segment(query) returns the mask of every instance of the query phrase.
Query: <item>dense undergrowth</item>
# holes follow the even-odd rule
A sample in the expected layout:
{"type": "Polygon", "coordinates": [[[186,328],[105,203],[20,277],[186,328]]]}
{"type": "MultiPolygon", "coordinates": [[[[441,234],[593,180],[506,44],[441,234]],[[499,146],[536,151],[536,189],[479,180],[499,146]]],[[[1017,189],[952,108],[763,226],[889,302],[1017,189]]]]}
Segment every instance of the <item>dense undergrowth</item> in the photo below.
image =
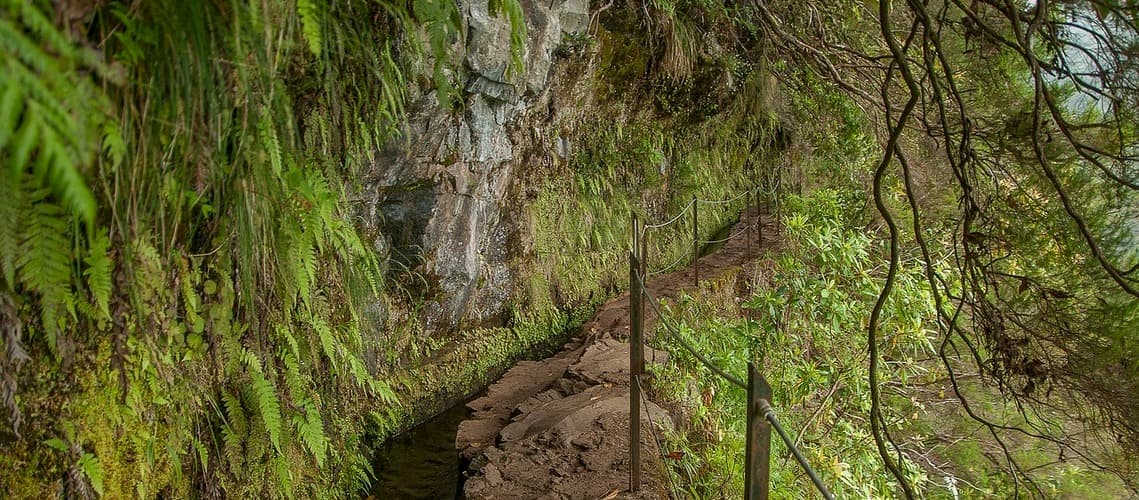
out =
{"type": "Polygon", "coordinates": [[[395,53],[416,51],[401,34],[422,23],[441,41],[455,30],[449,3],[417,5],[413,13],[382,4],[298,2],[120,2],[77,4],[73,10],[56,11],[50,2],[3,1],[0,40],[5,47],[0,147],[6,167],[0,186],[4,212],[0,217],[4,347],[5,445],[0,460],[0,491],[34,498],[54,490],[70,497],[237,496],[327,496],[357,490],[369,481],[369,452],[363,441],[367,413],[395,403],[392,391],[363,359],[379,347],[367,344],[358,311],[380,291],[382,268],[350,220],[345,194],[351,174],[369,162],[377,145],[393,136],[407,87],[395,53]]]}
{"type": "MultiPolygon", "coordinates": [[[[780,228],[778,243],[757,261],[671,303],[661,303],[666,323],[676,325],[685,339],[717,365],[745,380],[746,364],[753,361],[774,389],[773,404],[783,425],[836,497],[888,498],[901,491],[893,476],[883,474],[880,455],[868,430],[871,405],[865,331],[887,267],[883,222],[872,214],[865,190],[876,158],[865,115],[832,87],[806,74],[798,74],[798,88],[790,90],[797,113],[817,117],[814,123],[797,127],[800,142],[787,153],[798,163],[786,175],[803,180],[804,194],[782,193],[776,215],[780,228]]],[[[1077,453],[1055,446],[1041,446],[1042,437],[1102,432],[1083,418],[1058,408],[1028,410],[1003,396],[997,383],[967,369],[972,355],[962,349],[945,351],[923,258],[907,232],[893,293],[887,298],[880,320],[884,413],[904,476],[924,496],[934,498],[981,498],[1031,496],[1072,498],[1123,497],[1132,493],[1126,484],[1135,462],[1118,443],[1096,438],[1080,441],[1077,453]],[[1004,429],[1027,428],[1040,433],[995,434],[968,412],[972,411],[1004,429]],[[952,379],[940,356],[944,355],[958,372],[952,379]],[[1011,457],[1021,481],[1008,472],[1011,457]]],[[[697,498],[724,498],[742,495],[747,394],[703,366],[660,324],[651,345],[671,353],[669,364],[652,371],[654,396],[684,416],[677,432],[664,436],[669,456],[664,459],[676,495],[697,498]]],[[[771,490],[776,498],[818,497],[816,489],[777,436],[772,435],[771,490]]],[[[886,203],[897,213],[904,213],[903,179],[892,176],[885,181],[886,203]]],[[[924,204],[934,208],[953,204],[937,186],[926,186],[924,204]]],[[[1051,270],[1055,257],[1045,245],[1033,266],[1051,270]]],[[[934,268],[952,265],[953,253],[931,253],[934,268]]]]}
{"type": "MultiPolygon", "coordinates": [[[[821,189],[804,196],[789,196],[784,207],[780,247],[749,267],[708,284],[673,304],[662,304],[668,324],[677,324],[683,337],[716,364],[741,378],[750,360],[773,387],[773,402],[780,420],[835,497],[891,498],[899,488],[890,476],[882,474],[878,455],[868,431],[869,398],[864,329],[884,266],[865,227],[857,193],[821,189]]],[[[902,448],[907,479],[925,496],[933,498],[984,498],[1017,496],[1017,485],[1002,470],[997,441],[961,411],[935,354],[934,306],[915,256],[907,258],[898,277],[899,293],[886,305],[883,321],[887,420],[902,448]]],[[[653,370],[653,389],[660,399],[686,416],[678,432],[664,436],[671,457],[664,460],[676,491],[686,498],[725,498],[742,495],[746,420],[746,394],[703,366],[660,326],[652,344],[673,354],[669,365],[653,370]]],[[[1083,460],[1056,461],[1052,450],[1042,450],[1028,438],[1005,441],[1018,461],[1030,470],[1045,497],[1082,498],[1126,496],[1128,490],[1118,478],[1083,460]]],[[[819,495],[781,440],[772,435],[771,490],[775,498],[806,498],[819,495]]],[[[1004,402],[994,387],[969,380],[967,394],[1003,425],[1022,425],[1027,422],[1014,406],[1004,402]]],[[[1088,451],[1099,460],[1111,460],[1107,448],[1088,451]]],[[[1052,414],[1049,419],[1077,423],[1068,416],[1052,414]]]]}

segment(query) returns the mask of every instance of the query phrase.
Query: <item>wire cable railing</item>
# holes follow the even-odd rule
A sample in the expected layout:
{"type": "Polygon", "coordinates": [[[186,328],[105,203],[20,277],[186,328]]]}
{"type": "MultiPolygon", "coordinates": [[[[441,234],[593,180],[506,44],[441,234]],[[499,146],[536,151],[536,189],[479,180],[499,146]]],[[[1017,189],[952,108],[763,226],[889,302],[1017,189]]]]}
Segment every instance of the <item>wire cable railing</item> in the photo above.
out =
{"type": "Polygon", "coordinates": [[[662,274],[673,270],[687,258],[689,257],[689,254],[683,251],[674,262],[663,268],[648,273],[649,278],[650,277],[662,274]]]}
{"type": "Polygon", "coordinates": [[[718,200],[711,200],[697,199],[698,202],[711,205],[728,205],[735,202],[739,200],[748,194],[751,190],[747,190],[730,199],[718,200]]]}
{"type": "MultiPolygon", "coordinates": [[[[695,284],[699,284],[699,269],[698,262],[702,247],[724,243],[745,236],[748,242],[747,253],[751,252],[751,236],[753,231],[759,231],[759,240],[762,240],[762,225],[741,217],[744,228],[735,232],[729,231],[727,238],[705,239],[700,236],[699,225],[700,218],[699,207],[702,204],[718,206],[729,206],[746,198],[743,213],[750,216],[754,209],[760,209],[760,200],[775,200],[775,190],[766,190],[758,186],[754,186],[730,198],[719,200],[708,200],[695,196],[672,217],[660,222],[641,224],[633,236],[634,240],[644,241],[650,229],[662,229],[680,223],[691,210],[692,233],[689,243],[691,247],[690,259],[693,264],[693,279],[695,284]],[[756,203],[753,208],[753,199],[756,203]]],[[[647,274],[649,276],[659,275],[677,268],[684,262],[686,256],[682,253],[677,259],[668,265],[647,274]]]]}
{"type": "Polygon", "coordinates": [[[650,293],[645,285],[643,279],[637,281],[641,290],[654,313],[667,332],[672,336],[672,338],[709,370],[736,386],[743,389],[747,390],[747,384],[742,380],[732,375],[712,362],[690,344],[677,327],[669,323],[661,311],[658,304],[659,300],[650,293]]]}
{"type": "Polygon", "coordinates": [[[662,471],[668,483],[670,499],[680,499],[679,487],[676,485],[672,475],[668,472],[666,463],[663,460],[669,456],[665,452],[664,440],[659,435],[657,431],[658,427],[664,428],[654,420],[646,395],[646,392],[641,384],[640,376],[631,379],[636,386],[642,404],[649,421],[651,434],[661,456],[662,471]]]}
{"type": "Polygon", "coordinates": [[[738,238],[745,235],[749,231],[745,230],[736,231],[735,233],[730,233],[726,238],[714,240],[697,240],[700,244],[709,245],[713,245],[727,242],[738,238]]]}
{"type": "MultiPolygon", "coordinates": [[[[659,300],[648,289],[643,280],[638,275],[637,284],[643,294],[644,301],[649,303],[660,324],[671,337],[675,341],[697,360],[705,368],[737,387],[746,391],[750,389],[749,384],[720,367],[696,349],[685,337],[678,326],[670,322],[662,312],[659,305],[659,300]]],[[[777,433],[823,497],[828,500],[832,500],[834,497],[794,442],[783,428],[773,408],[767,399],[758,399],[760,416],[776,429],[777,433]]]]}
{"type": "Polygon", "coordinates": [[[657,229],[666,227],[678,221],[692,208],[696,201],[694,197],[693,200],[687,204],[671,219],[667,221],[659,223],[651,224],[646,223],[643,229],[657,229]]]}
{"type": "MultiPolygon", "coordinates": [[[[680,327],[662,313],[660,301],[649,289],[645,279],[673,268],[683,261],[685,254],[665,268],[650,273],[646,273],[647,247],[644,236],[647,229],[665,227],[678,221],[691,209],[693,213],[692,257],[695,282],[699,285],[698,265],[699,245],[724,243],[742,236],[747,236],[749,255],[753,221],[747,220],[744,230],[729,231],[728,236],[717,240],[704,240],[699,237],[698,224],[698,208],[700,203],[728,205],[747,195],[746,213],[752,209],[751,196],[754,190],[758,209],[760,188],[756,187],[727,200],[709,201],[693,197],[692,201],[670,220],[653,225],[639,225],[635,217],[633,221],[633,238],[630,259],[630,391],[630,490],[636,492],[640,484],[640,424],[641,402],[647,409],[648,403],[641,385],[641,377],[644,372],[644,305],[646,301],[666,333],[706,369],[747,393],[748,403],[745,481],[745,498],[750,499],[767,498],[770,457],[770,429],[774,428],[781,439],[825,499],[830,500],[835,498],[782,426],[771,403],[771,388],[750,362],[746,382],[715,363],[699,350],[686,338],[680,327]]],[[[659,452],[665,453],[650,411],[649,422],[659,452]]],[[[671,495],[675,495],[676,489],[671,473],[666,470],[671,495]]],[[[774,199],[774,193],[763,192],[768,200],[774,199]]],[[[762,218],[758,225],[762,242],[762,218]]]]}
{"type": "Polygon", "coordinates": [[[764,419],[768,421],[777,432],[793,455],[812,481],[815,486],[827,500],[834,499],[833,495],[822,481],[798,448],[791,439],[780,423],[774,410],[768,401],[760,398],[759,402],[760,410],[764,419]]]}

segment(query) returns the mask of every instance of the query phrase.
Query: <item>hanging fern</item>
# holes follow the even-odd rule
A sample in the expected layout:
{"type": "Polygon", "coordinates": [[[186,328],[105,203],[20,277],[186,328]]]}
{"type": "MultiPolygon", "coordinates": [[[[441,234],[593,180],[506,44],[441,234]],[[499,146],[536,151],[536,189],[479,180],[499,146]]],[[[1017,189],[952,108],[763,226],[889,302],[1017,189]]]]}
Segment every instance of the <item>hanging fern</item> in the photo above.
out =
{"type": "Polygon", "coordinates": [[[279,453],[281,452],[281,427],[282,421],[280,404],[273,383],[267,379],[261,367],[260,360],[251,351],[245,351],[245,357],[251,380],[250,391],[256,407],[275,450],[279,453]]]}
{"type": "Polygon", "coordinates": [[[95,131],[99,130],[98,124],[107,120],[105,99],[100,98],[91,81],[78,75],[78,69],[89,69],[105,75],[108,71],[93,54],[70,43],[49,18],[30,2],[5,0],[0,4],[12,19],[19,19],[19,26],[7,17],[0,17],[0,46],[8,53],[0,63],[0,88],[5,89],[0,101],[0,151],[8,154],[9,175],[18,176],[31,169],[43,184],[86,224],[93,224],[96,211],[95,199],[81,172],[93,159],[97,151],[95,131]]]}
{"type": "Polygon", "coordinates": [[[527,34],[527,29],[523,10],[519,0],[492,0],[488,7],[490,11],[498,10],[505,14],[510,24],[511,32],[511,62],[507,72],[508,76],[515,77],[523,77],[525,69],[525,57],[527,34]]]}
{"type": "Polygon", "coordinates": [[[310,50],[313,55],[320,57],[323,43],[323,14],[321,2],[317,0],[297,0],[297,9],[302,25],[302,32],[310,50]]]}
{"type": "Polygon", "coordinates": [[[314,403],[305,400],[303,407],[305,413],[294,415],[292,419],[293,425],[299,439],[309,451],[313,454],[318,466],[322,468],[327,454],[327,441],[325,436],[322,418],[314,403]]]}
{"type": "Polygon", "coordinates": [[[41,320],[44,331],[48,338],[49,347],[58,354],[57,336],[72,307],[71,278],[72,247],[67,237],[69,230],[61,209],[46,199],[47,191],[40,190],[32,193],[30,199],[32,206],[24,221],[19,253],[16,263],[21,281],[27,289],[39,295],[41,320]]]}
{"type": "Polygon", "coordinates": [[[19,254],[23,214],[30,210],[24,198],[24,194],[13,175],[0,175],[0,200],[5,200],[0,205],[0,270],[9,289],[14,289],[16,285],[16,260],[19,254]]]}
{"type": "Polygon", "coordinates": [[[246,417],[240,399],[233,393],[227,390],[222,389],[222,398],[225,411],[225,418],[222,427],[222,437],[224,445],[224,454],[231,467],[238,468],[244,463],[244,439],[248,431],[246,417]]]}
{"type": "Polygon", "coordinates": [[[112,291],[111,273],[113,264],[108,255],[109,244],[108,234],[104,231],[98,233],[95,238],[91,241],[85,261],[87,267],[84,271],[89,289],[100,314],[103,319],[110,319],[109,303],[112,291]]]}
{"type": "Polygon", "coordinates": [[[449,66],[451,57],[450,50],[452,40],[458,36],[461,24],[456,4],[453,0],[413,0],[413,11],[416,18],[426,30],[429,42],[429,46],[434,63],[433,72],[433,79],[436,86],[437,98],[443,107],[448,107],[459,97],[458,91],[448,79],[446,71],[449,66]]]}
{"type": "MultiPolygon", "coordinates": [[[[56,351],[65,332],[87,362],[110,351],[111,361],[96,358],[91,381],[74,397],[97,404],[128,438],[98,440],[107,497],[211,487],[227,496],[244,497],[277,489],[281,495],[315,481],[317,494],[365,476],[368,456],[360,450],[367,396],[394,405],[393,391],[369,373],[358,328],[359,305],[374,300],[382,286],[379,262],[352,222],[345,188],[397,131],[408,87],[395,54],[420,50],[403,34],[417,31],[402,4],[305,0],[290,2],[71,2],[93,10],[67,28],[55,25],[51,0],[0,0],[0,156],[6,161],[0,184],[0,292],[19,299],[15,312],[33,335],[56,351]],[[106,395],[107,379],[124,389],[128,404],[120,406],[106,395]],[[124,469],[146,476],[135,488],[124,469]],[[311,121],[311,134],[293,116],[311,121]]],[[[435,75],[443,94],[455,91],[446,80],[450,46],[460,34],[457,8],[452,0],[426,0],[431,8],[421,10],[436,61],[435,75]]],[[[37,398],[57,388],[48,376],[20,398],[37,398]]]]}

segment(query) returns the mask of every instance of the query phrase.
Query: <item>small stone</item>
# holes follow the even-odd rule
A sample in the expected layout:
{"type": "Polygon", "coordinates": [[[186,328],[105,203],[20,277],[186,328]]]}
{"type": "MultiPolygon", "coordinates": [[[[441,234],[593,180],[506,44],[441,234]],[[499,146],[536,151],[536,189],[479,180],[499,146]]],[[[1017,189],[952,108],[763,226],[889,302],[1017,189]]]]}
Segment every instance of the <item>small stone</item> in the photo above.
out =
{"type": "Polygon", "coordinates": [[[503,482],[503,478],[500,470],[494,464],[487,464],[482,471],[488,485],[493,486],[497,486],[503,482]]]}

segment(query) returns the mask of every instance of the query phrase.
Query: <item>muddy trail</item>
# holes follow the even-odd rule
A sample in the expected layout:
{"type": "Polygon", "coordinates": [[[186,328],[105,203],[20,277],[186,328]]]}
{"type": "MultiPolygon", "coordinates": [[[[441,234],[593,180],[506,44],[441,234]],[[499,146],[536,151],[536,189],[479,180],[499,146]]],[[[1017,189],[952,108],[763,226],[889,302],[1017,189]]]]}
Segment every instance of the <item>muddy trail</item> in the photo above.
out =
{"type": "MultiPolygon", "coordinates": [[[[592,320],[583,325],[581,332],[557,354],[543,360],[519,362],[488,388],[486,395],[467,404],[473,415],[459,424],[456,446],[463,459],[470,460],[463,492],[469,499],[565,499],[668,498],[667,478],[663,477],[660,451],[648,426],[655,425],[657,434],[674,422],[668,412],[650,401],[641,406],[642,486],[638,492],[629,492],[629,296],[628,291],[601,306],[592,320]]],[[[700,281],[716,278],[747,263],[776,241],[776,224],[768,214],[745,214],[727,233],[737,235],[697,261],[700,281]],[[743,229],[752,224],[752,232],[743,229]],[[750,246],[745,236],[751,234],[750,246]]],[[[645,284],[651,295],[658,298],[676,298],[682,290],[694,288],[695,270],[690,266],[651,278],[645,284]]],[[[645,347],[646,364],[667,362],[667,353],[645,347]]],[[[645,314],[645,333],[651,337],[656,318],[649,307],[645,314]]]]}

